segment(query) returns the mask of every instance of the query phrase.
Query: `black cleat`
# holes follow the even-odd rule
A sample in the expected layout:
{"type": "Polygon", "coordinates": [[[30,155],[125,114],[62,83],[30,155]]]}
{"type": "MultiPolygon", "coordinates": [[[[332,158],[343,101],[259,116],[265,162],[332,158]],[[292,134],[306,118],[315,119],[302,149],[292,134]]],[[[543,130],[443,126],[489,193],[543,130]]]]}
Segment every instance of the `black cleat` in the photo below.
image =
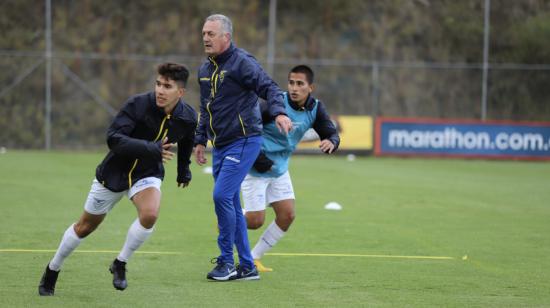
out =
{"type": "Polygon", "coordinates": [[[48,263],[44,272],[39,285],[38,290],[40,296],[53,296],[55,291],[55,285],[58,277],[59,271],[54,271],[50,269],[49,270],[49,265],[48,263]]]}
{"type": "Polygon", "coordinates": [[[115,289],[122,291],[126,289],[127,288],[126,271],[126,262],[119,261],[118,259],[115,259],[111,265],[109,269],[110,271],[113,275],[113,285],[115,289]]]}

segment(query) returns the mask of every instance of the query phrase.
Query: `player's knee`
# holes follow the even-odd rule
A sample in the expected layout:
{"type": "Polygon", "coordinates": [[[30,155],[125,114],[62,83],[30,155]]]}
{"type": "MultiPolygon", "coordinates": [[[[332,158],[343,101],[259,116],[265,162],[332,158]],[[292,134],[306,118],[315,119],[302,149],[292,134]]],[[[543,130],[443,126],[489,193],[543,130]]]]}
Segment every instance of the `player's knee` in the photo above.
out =
{"type": "Polygon", "coordinates": [[[98,226],[90,223],[82,222],[77,222],[74,226],[74,230],[76,234],[79,238],[84,238],[86,237],[94,231],[97,227],[98,226]]]}
{"type": "Polygon", "coordinates": [[[250,216],[252,217],[247,217],[247,225],[248,229],[254,230],[258,229],[263,226],[264,220],[260,217],[250,216]]]}
{"type": "Polygon", "coordinates": [[[148,229],[152,228],[155,224],[158,218],[158,212],[149,212],[141,215],[139,219],[140,220],[140,224],[146,229],[148,229]]]}
{"type": "Polygon", "coordinates": [[[275,218],[276,223],[284,232],[288,231],[289,228],[293,222],[295,218],[295,216],[294,212],[287,212],[289,213],[284,213],[275,218]]]}
{"type": "Polygon", "coordinates": [[[292,212],[288,212],[283,214],[282,216],[282,220],[289,226],[291,225],[295,218],[295,214],[292,210],[292,212]]]}
{"type": "Polygon", "coordinates": [[[260,229],[258,228],[262,227],[263,223],[261,222],[253,221],[255,222],[249,222],[248,225],[248,229],[253,230],[260,229]]]}

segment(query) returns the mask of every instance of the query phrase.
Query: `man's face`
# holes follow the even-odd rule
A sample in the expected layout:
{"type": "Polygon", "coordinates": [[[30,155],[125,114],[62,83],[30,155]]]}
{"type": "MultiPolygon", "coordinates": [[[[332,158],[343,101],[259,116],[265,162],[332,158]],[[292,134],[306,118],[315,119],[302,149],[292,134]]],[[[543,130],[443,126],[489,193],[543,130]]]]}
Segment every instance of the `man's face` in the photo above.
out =
{"type": "Polygon", "coordinates": [[[170,110],[176,105],[178,101],[185,93],[185,89],[179,86],[174,80],[168,79],[160,75],[157,76],[155,89],[156,103],[157,106],[166,110],[170,110]]]}
{"type": "Polygon", "coordinates": [[[290,73],[288,80],[288,92],[290,96],[291,100],[298,104],[298,105],[303,106],[308,96],[313,90],[313,85],[309,84],[304,73],[290,73]]]}
{"type": "Polygon", "coordinates": [[[208,56],[214,57],[224,52],[230,45],[230,35],[223,32],[221,24],[219,21],[206,21],[203,27],[202,34],[203,41],[205,52],[208,56]]]}

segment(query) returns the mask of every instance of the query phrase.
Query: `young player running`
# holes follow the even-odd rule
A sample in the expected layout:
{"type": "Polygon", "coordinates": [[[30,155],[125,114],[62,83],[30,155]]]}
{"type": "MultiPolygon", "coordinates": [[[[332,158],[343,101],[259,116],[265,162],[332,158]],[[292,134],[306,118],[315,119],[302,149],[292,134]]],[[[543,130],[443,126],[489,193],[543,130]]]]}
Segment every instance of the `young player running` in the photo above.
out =
{"type": "Polygon", "coordinates": [[[272,207],[276,215],[275,219],[266,229],[252,250],[252,255],[258,271],[265,272],[273,270],[264,266],[260,261],[263,255],[273,247],[285,234],[295,218],[295,198],[288,167],[290,156],[308,129],[313,128],[320,137],[321,141],[319,147],[322,152],[329,154],[333,153],[338,147],[340,141],[338,133],[323,104],[312,96],[314,75],[313,71],[308,66],[300,65],[293,68],[288,75],[288,92],[284,93],[286,111],[293,124],[293,128],[288,135],[281,134],[262,103],[262,116],[264,121],[262,150],[254,165],[243,182],[241,187],[248,229],[258,229],[264,224],[266,203],[272,207]]]}
{"type": "Polygon", "coordinates": [[[124,246],[109,268],[113,276],[113,287],[121,291],[127,288],[126,271],[126,264],[132,255],[151,235],[159,213],[161,197],[160,187],[164,176],[164,163],[172,159],[173,154],[169,149],[177,142],[178,146],[177,163],[177,185],[183,188],[188,185],[192,177],[189,168],[197,119],[197,115],[193,108],[186,104],[182,99],[189,73],[184,66],[172,63],[165,63],[158,66],[155,91],[137,95],[130,98],[114,119],[107,132],[107,143],[110,150],[102,162],[98,167],[80,219],[66,229],[58,249],[46,267],[38,288],[40,296],[53,296],[60,270],[66,258],[78,247],[82,240],[94,231],[101,223],[107,214],[123,196],[127,195],[137,209],[137,218],[130,226],[124,246]]]}

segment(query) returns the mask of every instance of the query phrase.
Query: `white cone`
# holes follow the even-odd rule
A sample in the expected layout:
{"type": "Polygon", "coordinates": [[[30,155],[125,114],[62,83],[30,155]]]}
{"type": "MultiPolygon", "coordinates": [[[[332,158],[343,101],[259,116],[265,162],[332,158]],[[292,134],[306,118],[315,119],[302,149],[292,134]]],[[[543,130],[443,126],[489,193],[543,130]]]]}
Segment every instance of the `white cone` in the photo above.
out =
{"type": "Polygon", "coordinates": [[[342,210],[342,206],[339,204],[335,202],[330,202],[325,205],[325,209],[330,210],[342,210]]]}

